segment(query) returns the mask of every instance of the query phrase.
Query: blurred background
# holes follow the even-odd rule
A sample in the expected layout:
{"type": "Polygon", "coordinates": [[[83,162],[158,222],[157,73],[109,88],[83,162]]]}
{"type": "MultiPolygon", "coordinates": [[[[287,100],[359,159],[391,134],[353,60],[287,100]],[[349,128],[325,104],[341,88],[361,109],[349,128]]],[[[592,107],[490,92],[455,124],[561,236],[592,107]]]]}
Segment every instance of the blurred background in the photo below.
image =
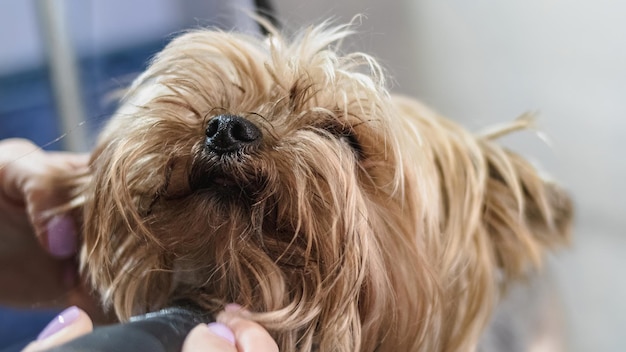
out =
{"type": "MultiPolygon", "coordinates": [[[[621,155],[626,145],[626,4],[609,0],[523,0],[511,1],[413,0],[399,1],[349,0],[324,0],[310,1],[272,0],[276,13],[286,32],[333,17],[339,23],[349,22],[355,14],[365,14],[347,48],[365,51],[377,57],[393,77],[392,91],[418,97],[446,116],[475,131],[513,119],[526,111],[538,112],[537,127],[547,138],[524,132],[503,139],[503,143],[532,160],[571,191],[577,205],[577,221],[573,248],[557,254],[552,259],[567,311],[569,351],[626,351],[626,276],[620,271],[626,267],[626,163],[621,155]]],[[[210,25],[255,32],[256,28],[239,9],[254,8],[253,0],[222,1],[194,0],[8,0],[0,3],[0,138],[19,136],[29,138],[48,149],[88,150],[93,136],[115,107],[111,93],[127,85],[146,63],[176,32],[186,28],[210,25]]],[[[18,312],[0,309],[0,348],[32,336],[52,317],[51,312],[18,312]],[[29,321],[16,328],[18,319],[29,321]]]]}

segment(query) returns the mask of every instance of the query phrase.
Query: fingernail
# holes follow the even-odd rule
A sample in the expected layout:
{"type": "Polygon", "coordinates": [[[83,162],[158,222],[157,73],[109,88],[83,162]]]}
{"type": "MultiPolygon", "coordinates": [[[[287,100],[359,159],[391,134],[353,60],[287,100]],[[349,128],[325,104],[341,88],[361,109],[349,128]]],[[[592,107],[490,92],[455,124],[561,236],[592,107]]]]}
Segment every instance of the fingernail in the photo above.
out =
{"type": "Polygon", "coordinates": [[[209,330],[216,335],[217,335],[227,340],[234,345],[235,343],[235,337],[233,331],[225,325],[220,323],[214,322],[215,323],[211,323],[207,324],[209,330]]]}
{"type": "Polygon", "coordinates": [[[48,324],[37,337],[37,340],[42,340],[49,337],[70,325],[80,316],[80,311],[75,305],[66,309],[62,312],[49,323],[48,324]]]}
{"type": "Polygon", "coordinates": [[[67,215],[60,215],[52,218],[47,225],[47,229],[48,251],[54,256],[60,258],[67,258],[75,254],[77,249],[77,240],[76,231],[73,219],[67,215]]]}
{"type": "Polygon", "coordinates": [[[242,306],[238,304],[234,303],[230,303],[230,304],[225,305],[224,310],[228,312],[234,312],[242,310],[242,306]]]}

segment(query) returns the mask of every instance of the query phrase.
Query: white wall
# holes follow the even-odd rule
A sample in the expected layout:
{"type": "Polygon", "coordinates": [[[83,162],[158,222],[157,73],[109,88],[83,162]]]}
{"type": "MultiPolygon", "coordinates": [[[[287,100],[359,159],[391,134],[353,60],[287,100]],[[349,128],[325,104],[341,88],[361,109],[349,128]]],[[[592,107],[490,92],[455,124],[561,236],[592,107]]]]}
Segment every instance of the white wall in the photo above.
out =
{"type": "Polygon", "coordinates": [[[411,3],[412,26],[417,46],[413,48],[417,56],[416,75],[421,84],[422,95],[454,118],[490,121],[506,119],[529,109],[540,111],[539,124],[553,140],[553,150],[533,149],[554,175],[573,190],[578,201],[581,219],[610,223],[619,228],[626,227],[626,160],[618,152],[626,147],[626,4],[609,0],[588,0],[552,1],[540,0],[508,1],[486,0],[469,3],[461,0],[424,0],[411,3]]]}
{"type": "Polygon", "coordinates": [[[626,3],[612,0],[531,0],[505,1],[421,0],[408,2],[407,20],[411,23],[415,41],[412,50],[416,56],[415,79],[420,82],[420,95],[450,116],[470,125],[507,119],[526,110],[540,110],[539,126],[550,138],[553,145],[547,146],[528,134],[508,139],[507,144],[538,161],[570,190],[577,204],[577,223],[574,245],[567,254],[559,254],[556,261],[570,328],[570,351],[626,351],[626,302],[626,277],[621,271],[626,265],[626,158],[623,153],[626,149],[626,3]]]}

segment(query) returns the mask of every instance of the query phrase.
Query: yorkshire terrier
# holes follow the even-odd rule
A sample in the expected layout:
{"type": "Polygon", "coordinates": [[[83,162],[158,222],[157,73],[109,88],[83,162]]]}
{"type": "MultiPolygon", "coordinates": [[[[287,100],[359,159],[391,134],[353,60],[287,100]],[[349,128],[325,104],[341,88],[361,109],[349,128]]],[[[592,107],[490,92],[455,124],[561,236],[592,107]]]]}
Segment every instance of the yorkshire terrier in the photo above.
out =
{"type": "Polygon", "coordinates": [[[190,31],[176,38],[152,60],[147,70],[131,85],[122,104],[102,132],[92,153],[89,175],[74,175],[77,195],[70,203],[80,209],[83,229],[81,267],[95,290],[121,320],[184,300],[213,313],[234,301],[253,312],[251,316],[269,330],[283,351],[474,351],[509,285],[535,275],[547,251],[568,242],[572,213],[571,201],[561,187],[543,180],[527,161],[493,142],[502,131],[478,137],[414,100],[389,94],[382,69],[371,56],[361,53],[340,54],[339,42],[351,33],[350,26],[321,26],[309,28],[290,41],[271,28],[267,38],[207,30],[190,31]]]}

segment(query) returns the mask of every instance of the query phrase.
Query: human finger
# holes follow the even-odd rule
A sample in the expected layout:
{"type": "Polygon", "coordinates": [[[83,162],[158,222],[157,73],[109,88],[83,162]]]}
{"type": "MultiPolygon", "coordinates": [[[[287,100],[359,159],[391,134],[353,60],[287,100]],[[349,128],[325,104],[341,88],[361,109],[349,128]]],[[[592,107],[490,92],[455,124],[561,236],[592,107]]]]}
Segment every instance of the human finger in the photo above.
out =
{"type": "Polygon", "coordinates": [[[60,345],[90,332],[93,330],[93,323],[87,314],[79,308],[73,306],[63,311],[46,326],[39,335],[36,341],[31,342],[22,352],[28,352],[43,351],[52,347],[60,345]]]}
{"type": "Polygon", "coordinates": [[[223,324],[230,328],[234,334],[238,352],[278,352],[279,350],[275,341],[271,336],[268,331],[259,324],[246,318],[246,311],[236,311],[232,309],[228,309],[217,316],[218,322],[223,324]]]}
{"type": "Polygon", "coordinates": [[[39,166],[41,159],[42,150],[31,142],[24,139],[8,139],[0,142],[0,193],[6,198],[18,204],[24,204],[23,186],[25,182],[25,175],[28,173],[22,172],[24,168],[39,166]]]}
{"type": "Polygon", "coordinates": [[[80,176],[87,174],[87,158],[82,155],[56,152],[43,155],[47,161],[38,166],[31,165],[23,168],[21,173],[25,174],[26,181],[22,183],[21,191],[25,202],[27,212],[34,227],[37,236],[47,250],[54,256],[58,258],[67,258],[76,253],[77,233],[74,214],[59,211],[61,206],[68,206],[76,186],[82,182],[80,176]]]}
{"type": "Polygon", "coordinates": [[[64,152],[45,152],[28,140],[18,139],[0,141],[0,197],[18,207],[24,207],[39,241],[52,256],[62,259],[74,256],[77,250],[77,234],[75,221],[70,214],[60,214],[53,215],[50,211],[67,202],[71,196],[70,192],[69,175],[83,175],[87,174],[88,155],[64,152]]]}
{"type": "Polygon", "coordinates": [[[209,324],[201,324],[195,327],[188,335],[183,345],[182,352],[237,352],[237,349],[235,345],[235,338],[233,333],[229,328],[222,324],[218,323],[213,323],[209,324]]]}

